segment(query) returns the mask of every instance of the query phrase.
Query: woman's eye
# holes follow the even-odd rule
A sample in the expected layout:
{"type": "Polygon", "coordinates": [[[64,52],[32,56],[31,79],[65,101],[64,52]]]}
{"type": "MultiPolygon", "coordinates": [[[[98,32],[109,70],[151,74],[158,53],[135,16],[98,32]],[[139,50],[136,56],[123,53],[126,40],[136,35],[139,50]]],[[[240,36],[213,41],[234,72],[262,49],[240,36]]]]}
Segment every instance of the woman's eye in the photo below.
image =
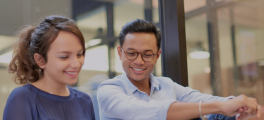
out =
{"type": "Polygon", "coordinates": [[[84,55],[83,54],[79,54],[76,56],[80,57],[84,55]]]}
{"type": "Polygon", "coordinates": [[[59,58],[63,59],[67,59],[69,57],[67,56],[62,56],[59,58]]]}

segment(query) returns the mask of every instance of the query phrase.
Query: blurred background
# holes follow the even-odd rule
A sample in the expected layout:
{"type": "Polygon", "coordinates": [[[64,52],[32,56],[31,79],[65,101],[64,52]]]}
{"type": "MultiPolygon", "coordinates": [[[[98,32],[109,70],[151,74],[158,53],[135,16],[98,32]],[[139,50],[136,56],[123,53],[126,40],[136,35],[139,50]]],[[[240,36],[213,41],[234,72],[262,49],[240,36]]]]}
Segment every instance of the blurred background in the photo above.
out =
{"type": "MultiPolygon", "coordinates": [[[[186,43],[186,52],[179,54],[186,54],[187,58],[188,74],[188,86],[205,93],[222,96],[226,96],[244,94],[256,98],[261,105],[264,105],[264,90],[263,92],[264,80],[264,15],[264,0],[184,0],[186,43]],[[210,47],[211,43],[210,36],[214,34],[214,47],[210,47]],[[211,66],[216,66],[216,70],[211,71],[211,66]],[[211,28],[209,23],[213,23],[216,26],[211,28]],[[210,49],[217,51],[210,54],[210,49]]],[[[95,107],[96,119],[99,120],[97,103],[96,98],[96,91],[99,84],[103,81],[118,75],[122,74],[123,70],[115,48],[118,46],[118,35],[123,25],[128,22],[135,19],[145,19],[153,22],[159,27],[161,27],[159,23],[159,0],[44,0],[0,0],[0,83],[0,119],[2,116],[6,101],[11,91],[20,85],[15,84],[12,79],[12,74],[8,74],[8,65],[12,56],[12,47],[17,39],[15,35],[17,31],[26,25],[39,23],[41,19],[49,15],[62,15],[74,19],[85,37],[86,53],[85,63],[79,76],[77,84],[72,86],[87,93],[92,97],[95,107]]],[[[159,59],[153,72],[157,76],[162,76],[162,68],[161,59],[159,59]]]]}

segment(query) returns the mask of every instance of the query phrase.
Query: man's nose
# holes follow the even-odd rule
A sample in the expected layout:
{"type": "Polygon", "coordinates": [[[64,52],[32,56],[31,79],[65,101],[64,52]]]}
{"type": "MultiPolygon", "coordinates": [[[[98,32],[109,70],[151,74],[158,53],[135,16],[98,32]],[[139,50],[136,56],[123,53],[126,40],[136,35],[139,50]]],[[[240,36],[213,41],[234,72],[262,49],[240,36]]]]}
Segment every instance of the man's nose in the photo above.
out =
{"type": "Polygon", "coordinates": [[[138,64],[141,65],[139,64],[144,64],[145,61],[143,59],[141,54],[139,52],[137,57],[134,61],[134,63],[138,64]]]}

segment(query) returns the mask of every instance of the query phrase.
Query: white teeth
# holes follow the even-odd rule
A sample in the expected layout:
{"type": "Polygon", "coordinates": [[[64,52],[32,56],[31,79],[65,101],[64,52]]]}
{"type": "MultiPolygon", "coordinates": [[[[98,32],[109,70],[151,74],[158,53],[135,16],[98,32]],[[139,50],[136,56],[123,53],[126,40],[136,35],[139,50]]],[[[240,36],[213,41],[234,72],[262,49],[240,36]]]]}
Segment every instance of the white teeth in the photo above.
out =
{"type": "Polygon", "coordinates": [[[78,72],[65,72],[72,75],[73,75],[77,73],[78,72]]]}
{"type": "Polygon", "coordinates": [[[144,69],[132,68],[137,71],[142,71],[144,69]]]}

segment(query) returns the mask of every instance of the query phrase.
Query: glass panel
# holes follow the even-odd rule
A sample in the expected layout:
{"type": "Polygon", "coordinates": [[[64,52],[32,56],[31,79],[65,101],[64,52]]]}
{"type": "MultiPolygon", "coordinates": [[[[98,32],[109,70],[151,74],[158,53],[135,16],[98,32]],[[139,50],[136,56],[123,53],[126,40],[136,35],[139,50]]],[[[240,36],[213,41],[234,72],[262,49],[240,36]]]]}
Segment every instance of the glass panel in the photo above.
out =
{"type": "MultiPolygon", "coordinates": [[[[152,0],[153,10],[153,22],[155,23],[159,23],[159,11],[158,4],[159,6],[158,1],[159,0],[152,0]]],[[[155,66],[155,70],[154,68],[153,74],[156,76],[162,76],[162,67],[161,58],[161,54],[159,58],[157,61],[156,65],[155,66]]],[[[158,27],[160,27],[159,25],[158,27]]]]}
{"type": "Polygon", "coordinates": [[[196,1],[190,0],[184,0],[184,5],[185,13],[188,12],[201,8],[206,6],[206,0],[194,0],[196,1]]]}
{"type": "MultiPolygon", "coordinates": [[[[85,61],[83,67],[81,75],[80,73],[78,84],[79,88],[85,87],[82,88],[86,88],[85,85],[89,85],[86,83],[92,84],[96,84],[92,82],[95,82],[100,81],[99,79],[96,81],[92,81],[93,77],[102,75],[103,76],[108,76],[108,68],[109,70],[108,63],[108,49],[107,45],[101,45],[102,42],[103,44],[106,40],[106,28],[107,30],[106,21],[106,11],[105,6],[101,6],[91,11],[89,11],[78,16],[77,17],[76,21],[78,26],[84,35],[85,39],[86,50],[85,61]]],[[[91,92],[89,89],[86,91],[87,93],[91,92]]],[[[89,88],[91,87],[90,85],[89,88]]]]}
{"type": "Polygon", "coordinates": [[[219,27],[219,41],[221,61],[221,66],[222,76],[224,76],[222,80],[222,85],[228,89],[222,90],[224,95],[227,95],[233,93],[237,95],[242,93],[247,95],[253,97],[257,98],[258,102],[263,105],[264,103],[263,81],[264,81],[262,73],[263,67],[262,61],[264,57],[262,53],[262,50],[264,43],[263,39],[264,25],[263,21],[264,15],[261,14],[263,10],[264,1],[260,0],[255,0],[253,1],[240,1],[231,6],[225,7],[217,11],[220,29],[219,27]]]}
{"type": "Polygon", "coordinates": [[[206,14],[202,14],[189,18],[191,19],[186,19],[185,23],[186,27],[186,38],[187,52],[187,56],[188,72],[189,86],[194,89],[196,89],[204,93],[212,94],[213,93],[211,88],[210,81],[210,66],[209,61],[210,61],[208,56],[202,56],[200,52],[204,52],[208,54],[209,49],[208,48],[207,28],[206,25],[207,25],[206,18],[206,14]]]}
{"type": "MultiPolygon", "coordinates": [[[[189,86],[202,92],[222,96],[226,96],[244,94],[248,96],[256,98],[258,102],[262,105],[264,104],[264,93],[263,89],[264,83],[264,79],[262,74],[264,69],[264,55],[262,54],[264,45],[264,25],[263,21],[264,17],[262,13],[264,10],[264,0],[256,0],[252,1],[248,0],[241,1],[231,0],[215,0],[215,2],[209,1],[201,1],[196,3],[203,4],[207,3],[206,8],[200,7],[202,9],[194,9],[191,14],[187,9],[185,9],[185,13],[189,16],[186,19],[186,35],[187,43],[188,65],[189,86]],[[211,58],[213,54],[220,57],[218,58],[214,57],[214,62],[207,58],[205,59],[193,59],[189,56],[191,51],[196,47],[195,51],[199,49],[197,42],[202,41],[199,45],[201,49],[201,46],[205,51],[209,51],[209,44],[208,40],[210,36],[216,36],[209,40],[216,40],[218,44],[212,48],[220,53],[215,52],[210,55],[211,58]],[[217,68],[217,64],[219,69],[218,72],[211,70],[210,61],[217,68]],[[218,78],[211,79],[213,74],[219,74],[218,78]],[[217,81],[220,83],[212,85],[212,81],[217,81]],[[216,92],[215,91],[217,87],[220,87],[220,91],[216,92]],[[217,63],[218,59],[219,63],[217,63]]],[[[185,0],[185,8],[189,8],[193,7],[185,0]]]]}
{"type": "Polygon", "coordinates": [[[159,23],[159,11],[158,4],[159,6],[158,1],[159,0],[152,0],[153,12],[153,22],[155,23],[159,23]]]}
{"type": "Polygon", "coordinates": [[[144,19],[144,1],[140,0],[120,0],[122,1],[115,2],[114,5],[114,25],[115,35],[118,36],[121,29],[123,25],[124,25],[128,22],[135,19],[144,19]],[[131,12],[132,11],[134,12],[131,12]]]}

